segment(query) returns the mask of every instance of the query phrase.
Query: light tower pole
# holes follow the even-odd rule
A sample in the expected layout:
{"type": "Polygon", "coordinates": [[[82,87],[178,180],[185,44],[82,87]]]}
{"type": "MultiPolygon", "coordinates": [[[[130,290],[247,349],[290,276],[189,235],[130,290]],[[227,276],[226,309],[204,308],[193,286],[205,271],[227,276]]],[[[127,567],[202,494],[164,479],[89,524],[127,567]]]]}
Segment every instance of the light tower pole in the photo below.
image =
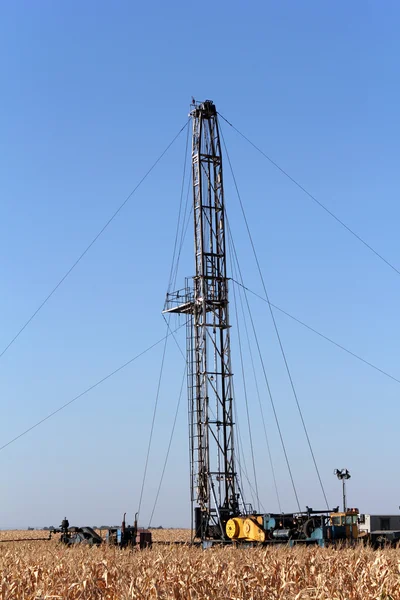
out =
{"type": "Polygon", "coordinates": [[[193,191],[195,270],[192,286],[186,285],[185,290],[167,295],[165,313],[184,313],[188,316],[187,333],[187,352],[190,450],[191,462],[191,492],[195,523],[195,536],[203,540],[212,539],[225,539],[225,525],[228,519],[239,513],[239,489],[235,467],[234,444],[233,399],[228,301],[228,280],[226,271],[225,212],[221,147],[216,106],[208,100],[202,103],[194,102],[190,115],[192,119],[192,169],[193,191]]]}
{"type": "Polygon", "coordinates": [[[336,469],[335,468],[334,473],[338,478],[338,479],[342,481],[343,491],[343,512],[346,512],[347,507],[346,504],[346,480],[350,479],[352,477],[347,469],[336,469]]]}

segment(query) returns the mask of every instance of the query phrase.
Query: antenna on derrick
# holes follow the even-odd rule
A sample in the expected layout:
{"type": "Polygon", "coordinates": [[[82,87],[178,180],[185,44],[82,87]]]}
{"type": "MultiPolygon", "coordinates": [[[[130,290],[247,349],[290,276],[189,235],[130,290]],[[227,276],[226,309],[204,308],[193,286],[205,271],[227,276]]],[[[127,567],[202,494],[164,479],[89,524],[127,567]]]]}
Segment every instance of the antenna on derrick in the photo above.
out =
{"type": "Polygon", "coordinates": [[[195,536],[203,541],[210,539],[226,539],[225,526],[230,518],[239,514],[239,490],[234,455],[233,390],[232,382],[228,296],[228,280],[226,272],[225,212],[221,147],[216,107],[210,99],[198,104],[192,97],[192,173],[195,253],[195,275],[192,282],[186,281],[185,289],[167,294],[165,313],[182,313],[189,316],[187,324],[187,352],[190,450],[191,462],[191,497],[195,520],[195,536]]]}

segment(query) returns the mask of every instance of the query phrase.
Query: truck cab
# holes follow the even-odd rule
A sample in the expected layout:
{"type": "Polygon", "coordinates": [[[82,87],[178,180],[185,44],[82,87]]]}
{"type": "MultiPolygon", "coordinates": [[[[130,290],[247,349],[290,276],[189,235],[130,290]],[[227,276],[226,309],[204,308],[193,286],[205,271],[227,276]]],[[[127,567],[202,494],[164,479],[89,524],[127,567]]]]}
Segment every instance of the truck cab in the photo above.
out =
{"type": "Polygon", "coordinates": [[[330,513],[329,523],[332,534],[332,539],[339,540],[339,539],[354,540],[358,538],[358,519],[359,511],[355,507],[342,512],[330,513]]]}

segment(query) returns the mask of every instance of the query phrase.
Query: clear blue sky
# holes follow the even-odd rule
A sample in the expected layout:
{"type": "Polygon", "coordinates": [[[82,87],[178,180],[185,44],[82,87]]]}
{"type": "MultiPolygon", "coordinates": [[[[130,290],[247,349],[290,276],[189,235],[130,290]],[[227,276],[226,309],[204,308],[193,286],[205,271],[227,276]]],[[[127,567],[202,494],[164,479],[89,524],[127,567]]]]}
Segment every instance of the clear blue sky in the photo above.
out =
{"type": "MultiPolygon", "coordinates": [[[[399,6],[397,2],[217,2],[213,4],[51,1],[2,3],[0,10],[0,72],[2,83],[0,122],[1,248],[0,345],[3,349],[186,121],[191,97],[214,99],[217,109],[394,264],[400,267],[398,225],[400,216],[398,170],[399,142],[399,6]]],[[[0,361],[1,445],[166,334],[161,312],[168,280],[179,200],[185,139],[184,134],[46,306],[0,361]]],[[[399,378],[399,276],[379,261],[227,127],[223,129],[272,301],[399,378]]],[[[162,352],[162,345],[49,421],[0,452],[1,490],[0,527],[57,524],[65,514],[76,524],[117,523],[125,510],[131,517],[137,507],[162,352]]],[[[400,485],[396,476],[398,463],[399,385],[359,363],[278,313],[277,319],[326,489],[332,506],[340,502],[340,488],[332,469],[350,468],[349,503],[366,512],[396,512],[400,503],[400,485]]],[[[324,506],[265,305],[252,299],[275,399],[302,505],[324,506]]],[[[144,524],[149,517],[164,458],[183,371],[183,360],[171,342],[162,386],[142,512],[144,524]]],[[[165,482],[153,523],[180,526],[189,524],[186,406],[183,399],[165,482]]],[[[226,172],[226,200],[247,285],[261,291],[230,177],[226,172]]],[[[269,510],[277,510],[255,395],[251,397],[262,504],[269,510]]],[[[296,509],[267,403],[271,445],[285,511],[296,509]]],[[[188,236],[177,284],[193,273],[192,242],[188,236]]],[[[245,419],[240,382],[236,383],[240,415],[245,419]]],[[[241,371],[235,351],[234,372],[241,371]]]]}

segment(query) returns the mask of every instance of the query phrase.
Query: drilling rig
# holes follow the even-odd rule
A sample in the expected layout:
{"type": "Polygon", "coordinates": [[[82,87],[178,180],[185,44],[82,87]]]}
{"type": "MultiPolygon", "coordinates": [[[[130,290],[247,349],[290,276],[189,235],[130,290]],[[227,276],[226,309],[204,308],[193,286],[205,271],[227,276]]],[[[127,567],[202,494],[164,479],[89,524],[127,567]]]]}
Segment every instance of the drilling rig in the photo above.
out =
{"type": "Polygon", "coordinates": [[[213,101],[207,100],[201,103],[193,101],[190,116],[192,120],[192,172],[195,266],[195,274],[192,280],[187,279],[184,289],[167,293],[164,313],[186,315],[187,378],[189,410],[190,467],[192,514],[194,521],[194,537],[201,540],[203,548],[216,543],[317,543],[323,546],[326,541],[357,538],[357,509],[350,509],[343,517],[343,524],[337,522],[338,508],[331,511],[315,511],[309,507],[303,512],[283,514],[258,514],[244,504],[235,465],[233,406],[233,387],[231,361],[228,284],[226,260],[226,224],[221,145],[217,111],[213,101]]]}
{"type": "Polygon", "coordinates": [[[195,275],[191,286],[187,279],[185,289],[167,294],[165,313],[181,313],[187,315],[187,353],[188,381],[191,495],[194,511],[195,537],[205,540],[226,540],[225,528],[228,520],[240,513],[240,490],[235,469],[232,377],[231,364],[229,312],[228,305],[228,280],[226,270],[226,230],[221,146],[216,106],[209,100],[202,103],[194,103],[190,115],[192,119],[192,170],[195,254],[195,275]]]}

